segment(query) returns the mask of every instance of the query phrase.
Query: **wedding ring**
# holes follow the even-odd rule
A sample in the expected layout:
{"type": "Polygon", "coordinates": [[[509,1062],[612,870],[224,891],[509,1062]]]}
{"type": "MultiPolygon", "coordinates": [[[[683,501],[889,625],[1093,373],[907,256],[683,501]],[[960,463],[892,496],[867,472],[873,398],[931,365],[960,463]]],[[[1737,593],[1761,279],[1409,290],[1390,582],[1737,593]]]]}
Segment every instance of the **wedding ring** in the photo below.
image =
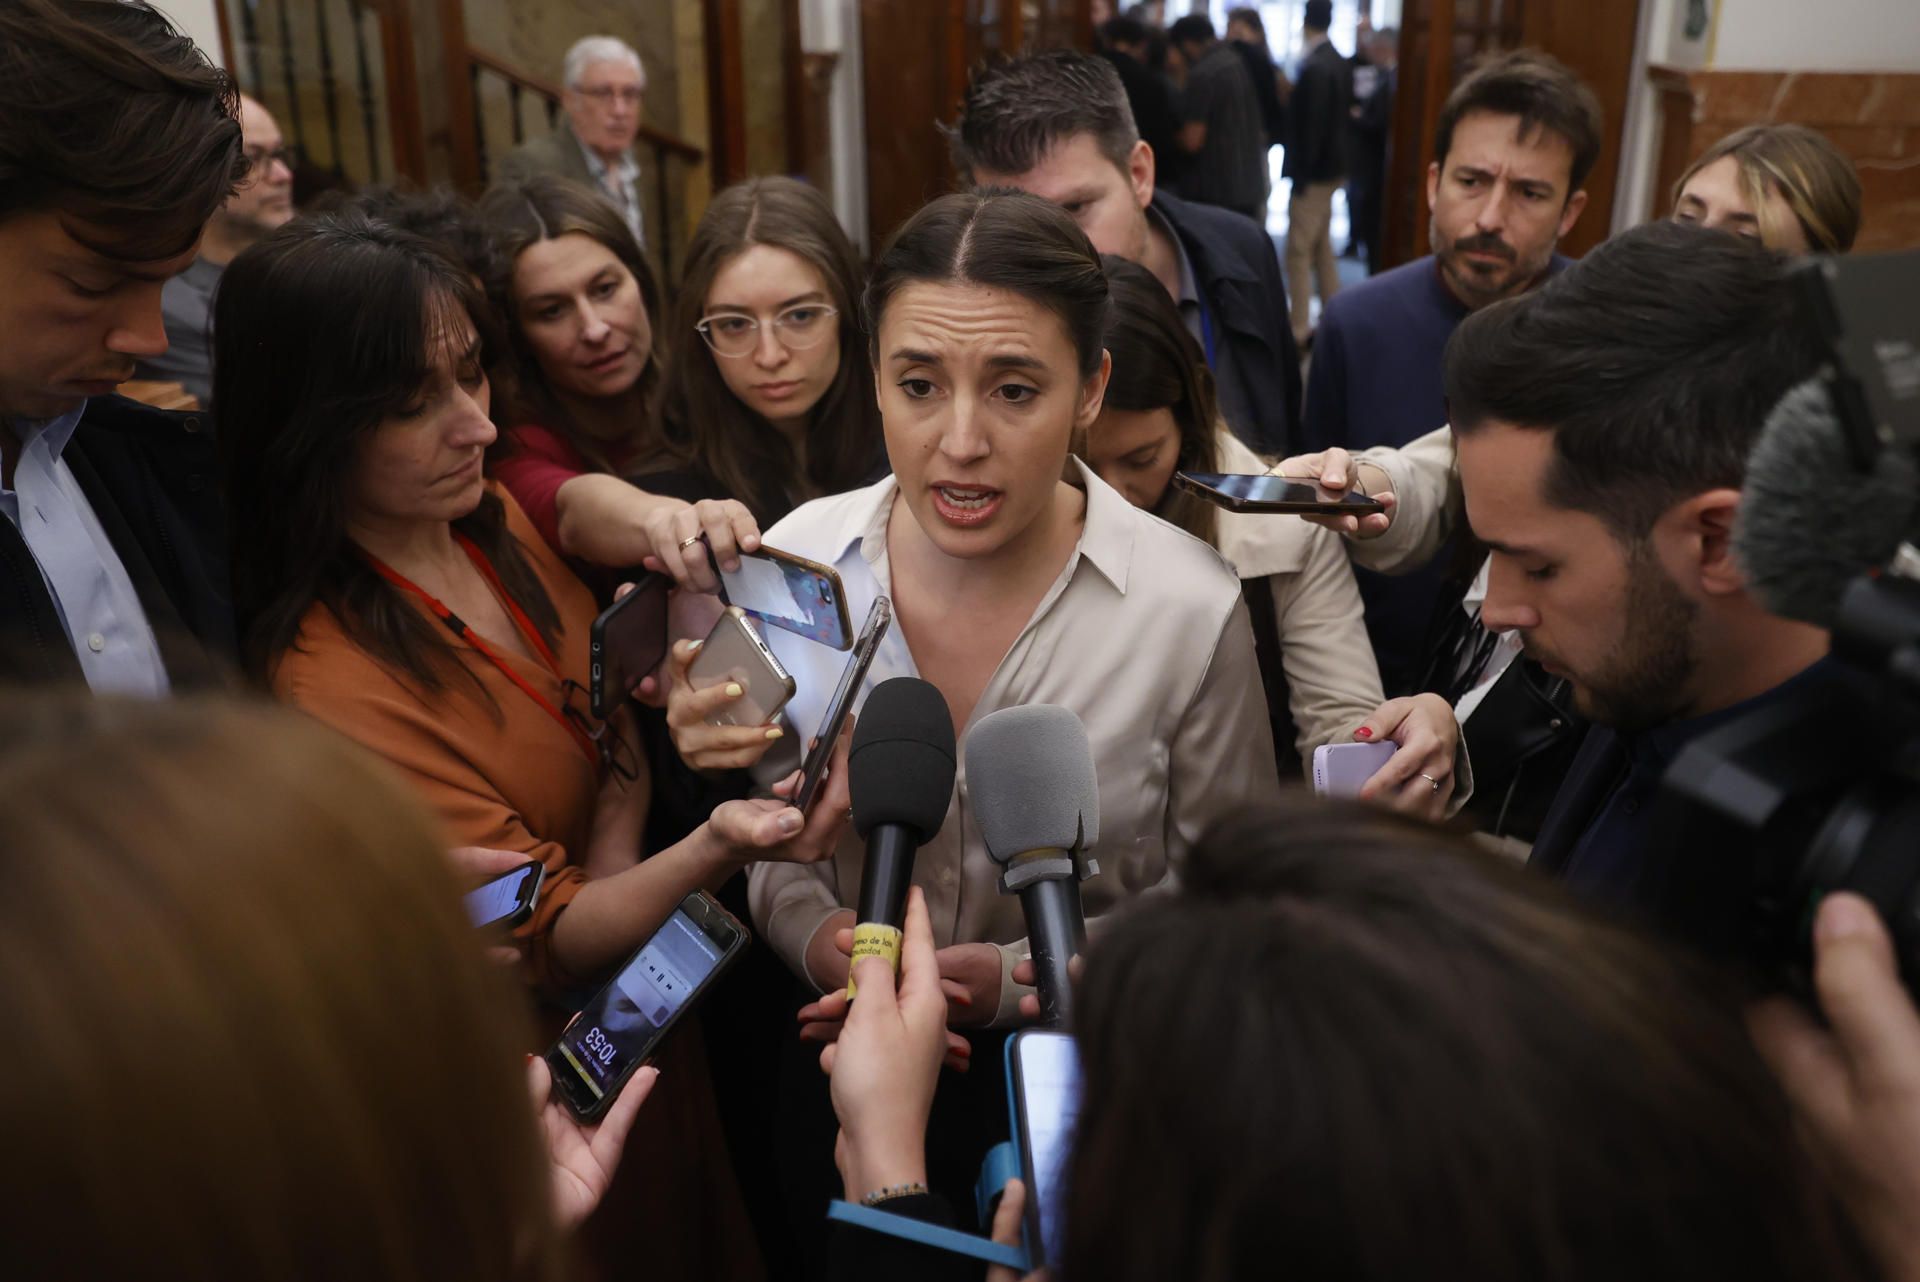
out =
{"type": "Polygon", "coordinates": [[[1436,778],[1423,772],[1418,776],[1427,780],[1431,785],[1433,791],[1438,792],[1441,785],[1440,781],[1436,778]]]}
{"type": "Polygon", "coordinates": [[[701,541],[702,535],[696,534],[681,541],[678,545],[679,550],[684,551],[701,541]]]}

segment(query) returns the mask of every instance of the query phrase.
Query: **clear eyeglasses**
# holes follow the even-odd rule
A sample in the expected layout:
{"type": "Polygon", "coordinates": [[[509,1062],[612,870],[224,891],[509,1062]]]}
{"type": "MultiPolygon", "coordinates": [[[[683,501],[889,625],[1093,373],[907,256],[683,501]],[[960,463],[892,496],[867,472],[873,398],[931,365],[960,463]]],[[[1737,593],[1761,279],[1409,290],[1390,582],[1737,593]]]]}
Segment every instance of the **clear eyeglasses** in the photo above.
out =
{"type": "MultiPolygon", "coordinates": [[[[703,318],[694,327],[717,355],[730,358],[744,357],[752,353],[758,345],[761,321],[745,313],[725,312],[703,318]]],[[[838,314],[837,308],[824,304],[804,303],[787,308],[774,318],[773,325],[777,340],[787,348],[797,350],[814,347],[832,331],[832,321],[838,314]]]]}

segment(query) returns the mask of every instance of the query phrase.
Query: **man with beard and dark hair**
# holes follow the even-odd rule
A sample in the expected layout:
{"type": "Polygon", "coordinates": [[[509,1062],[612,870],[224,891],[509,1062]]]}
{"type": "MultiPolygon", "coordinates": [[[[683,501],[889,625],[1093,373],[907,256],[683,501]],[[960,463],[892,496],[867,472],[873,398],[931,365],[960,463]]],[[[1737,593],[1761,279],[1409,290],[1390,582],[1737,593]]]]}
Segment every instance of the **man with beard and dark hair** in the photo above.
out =
{"type": "MultiPolygon", "coordinates": [[[[1464,318],[1481,307],[1532,289],[1568,263],[1554,251],[1586,206],[1583,184],[1598,156],[1603,121],[1596,97],[1562,63],[1535,51],[1500,54],[1477,68],[1450,94],[1441,111],[1427,184],[1432,254],[1346,289],[1327,305],[1318,328],[1308,382],[1301,437],[1310,451],[1404,445],[1447,422],[1441,386],[1442,355],[1449,337],[1464,318]]],[[[1410,690],[1426,665],[1429,627],[1442,594],[1445,557],[1425,570],[1391,579],[1359,571],[1368,627],[1389,696],[1410,690]]]]}
{"type": "Polygon", "coordinates": [[[1770,615],[1752,595],[1729,547],[1750,450],[1769,411],[1785,392],[1814,373],[1822,359],[1780,257],[1735,237],[1662,221],[1621,234],[1541,290],[1485,309],[1462,322],[1446,352],[1445,379],[1467,516],[1491,556],[1483,622],[1490,631],[1519,630],[1526,654],[1571,684],[1574,709],[1595,722],[1545,818],[1530,861],[1581,891],[1659,920],[1687,943],[1729,945],[1743,899],[1739,851],[1704,850],[1683,831],[1654,823],[1654,802],[1664,770],[1688,742],[1754,709],[1845,682],[1822,629],[1770,615]]]}

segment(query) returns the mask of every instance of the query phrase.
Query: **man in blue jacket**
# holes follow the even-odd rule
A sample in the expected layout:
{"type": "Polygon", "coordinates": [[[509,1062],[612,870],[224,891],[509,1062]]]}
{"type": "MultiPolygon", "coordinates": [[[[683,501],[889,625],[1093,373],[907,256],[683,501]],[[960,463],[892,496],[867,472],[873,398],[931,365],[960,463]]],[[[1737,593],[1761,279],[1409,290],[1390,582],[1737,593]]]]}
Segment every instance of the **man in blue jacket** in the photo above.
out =
{"type": "Polygon", "coordinates": [[[975,75],[949,136],[956,168],[966,182],[1022,189],[1059,205],[1075,218],[1097,250],[1141,263],[1169,290],[1214,375],[1222,413],[1237,436],[1263,455],[1293,453],[1301,398],[1300,364],[1288,321],[1286,288],[1271,238],[1253,220],[1227,210],[1183,201],[1156,189],[1156,155],[1139,137],[1122,83],[1110,65],[1094,56],[1059,49],[990,66],[975,75]]]}
{"type": "Polygon", "coordinates": [[[112,394],[140,360],[166,351],[161,286],[193,261],[203,226],[247,172],[231,81],[149,6],[118,0],[15,0],[0,9],[0,281],[0,514],[0,680],[84,680],[94,691],[156,696],[212,677],[234,645],[217,456],[205,419],[147,409],[112,394]]]}

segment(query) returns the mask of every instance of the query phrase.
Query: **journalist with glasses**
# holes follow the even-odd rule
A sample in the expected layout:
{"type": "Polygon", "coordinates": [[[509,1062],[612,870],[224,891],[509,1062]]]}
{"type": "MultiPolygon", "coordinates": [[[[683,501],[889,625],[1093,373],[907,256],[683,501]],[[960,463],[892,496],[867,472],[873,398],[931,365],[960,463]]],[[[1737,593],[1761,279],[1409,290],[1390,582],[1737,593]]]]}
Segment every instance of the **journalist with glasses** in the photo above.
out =
{"type": "Polygon", "coordinates": [[[632,952],[694,888],[718,884],[749,860],[816,859],[830,851],[847,800],[817,808],[812,823],[777,801],[727,801],[686,838],[641,860],[651,782],[624,715],[602,727],[585,710],[594,598],[482,465],[494,437],[488,366],[500,347],[493,318],[469,272],[434,244],[358,213],[298,220],[239,257],[229,269],[216,304],[216,369],[228,470],[235,603],[247,676],[392,762],[437,812],[448,844],[518,852],[548,865],[535,915],[518,933],[536,976],[553,995],[589,982],[632,952]]]}
{"type": "Polygon", "coordinates": [[[753,179],[720,192],[707,208],[689,245],[686,270],[671,322],[660,421],[664,445],[679,461],[673,476],[634,479],[668,493],[687,486],[743,502],[762,527],[781,518],[803,501],[867,484],[886,472],[871,366],[857,327],[857,301],[863,278],[857,256],[823,194],[790,178],[753,179]]]}

